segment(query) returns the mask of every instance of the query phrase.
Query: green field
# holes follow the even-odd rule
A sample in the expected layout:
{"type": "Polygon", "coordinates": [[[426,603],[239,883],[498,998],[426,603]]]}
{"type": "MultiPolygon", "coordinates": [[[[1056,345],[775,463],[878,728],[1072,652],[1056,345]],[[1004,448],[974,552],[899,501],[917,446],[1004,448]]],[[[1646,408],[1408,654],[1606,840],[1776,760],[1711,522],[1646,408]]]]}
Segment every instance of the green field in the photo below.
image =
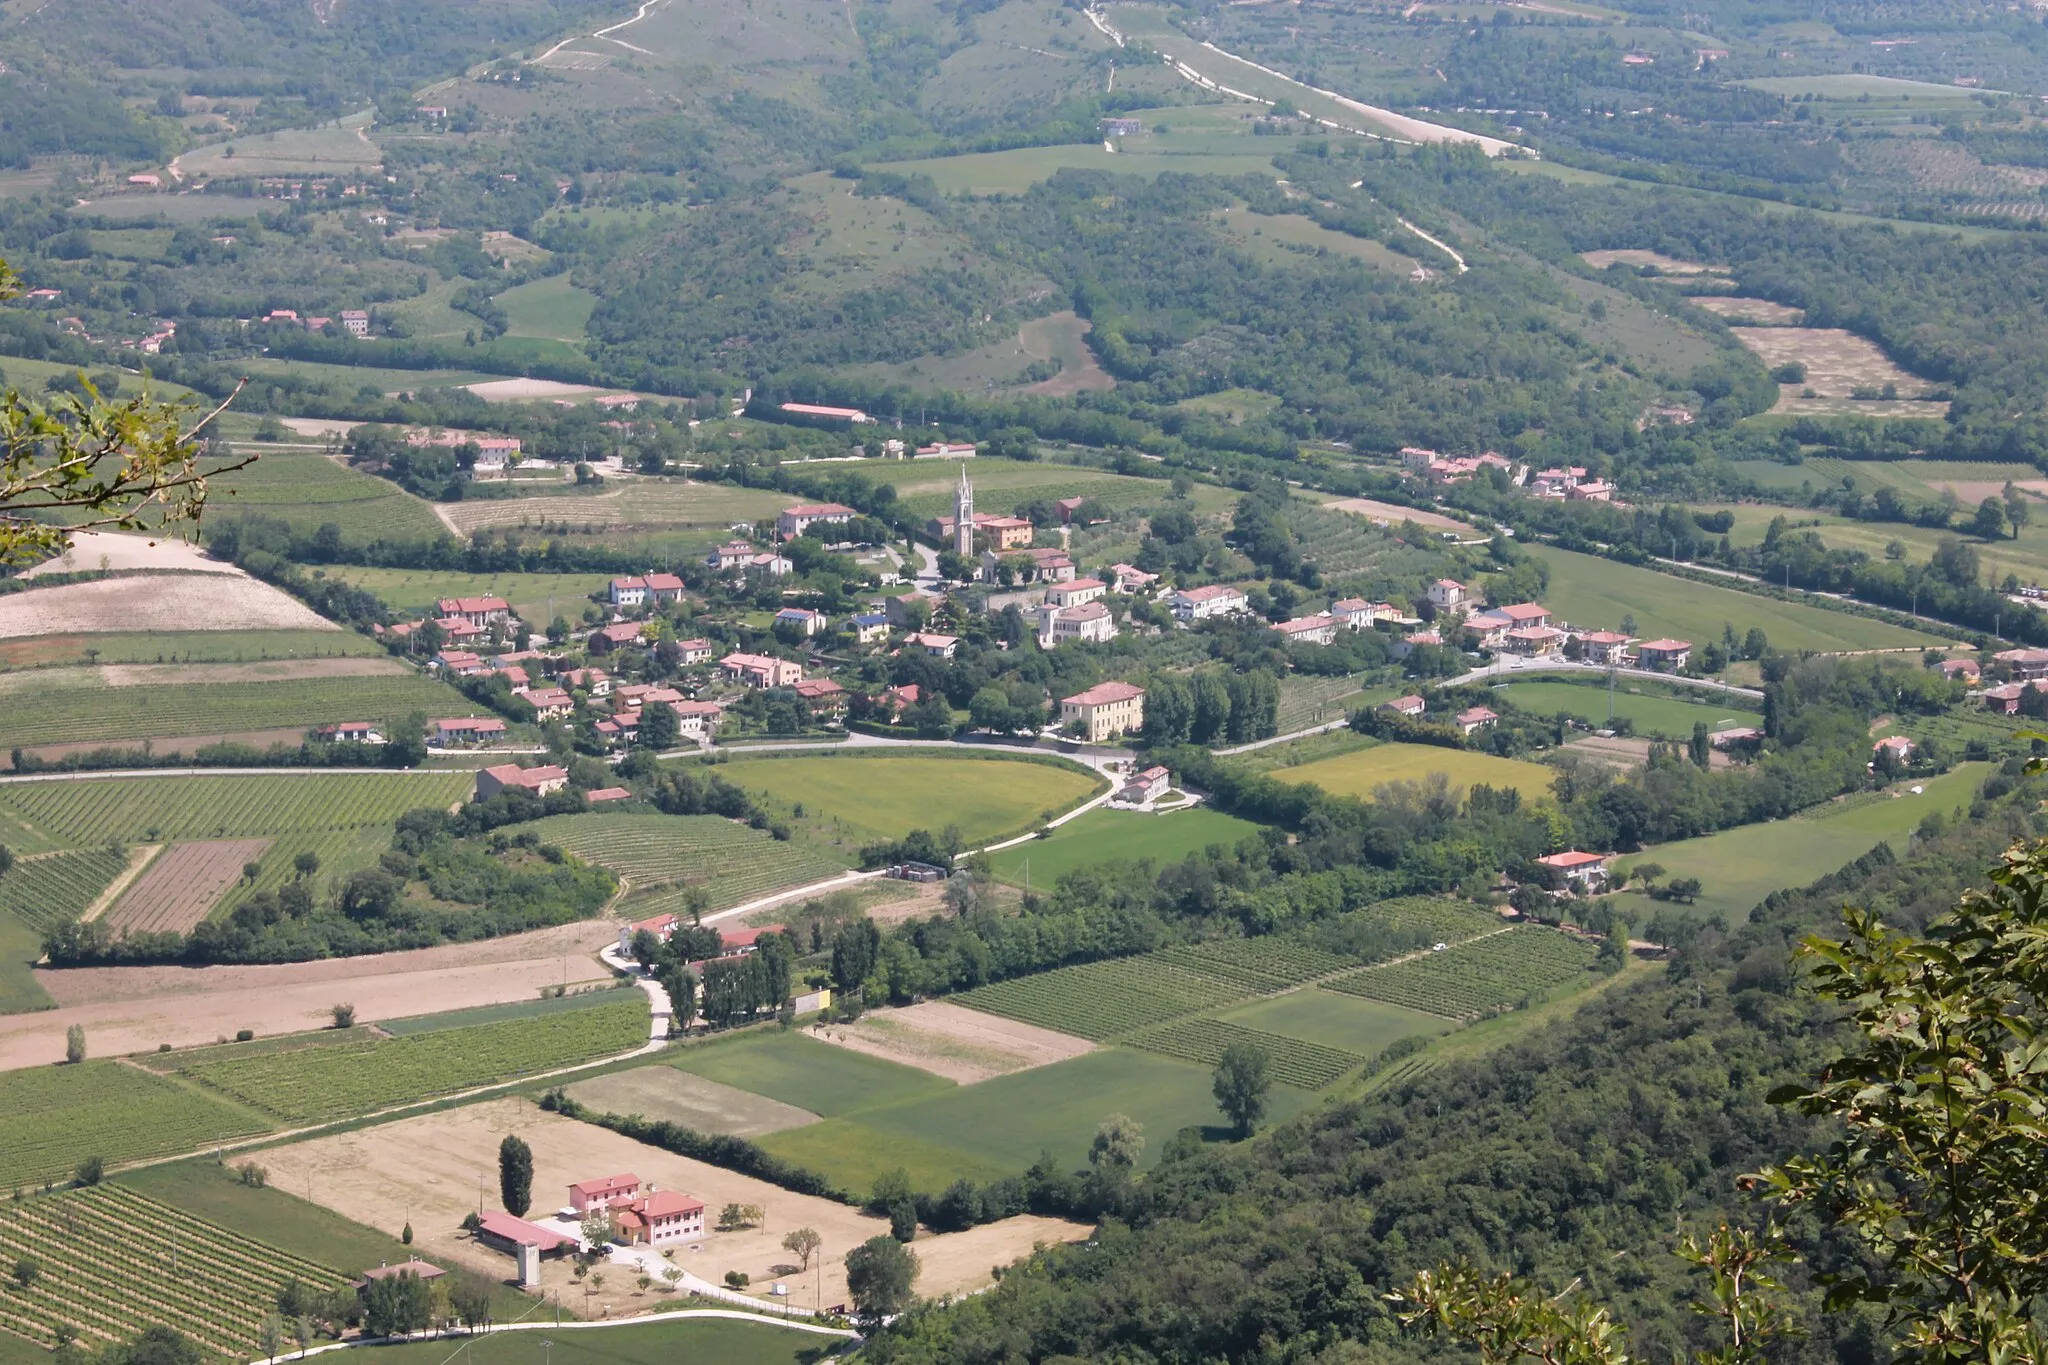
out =
{"type": "Polygon", "coordinates": [[[0,910],[38,931],[47,931],[78,917],[128,864],[128,853],[117,844],[17,859],[10,869],[0,876],[0,910]]]}
{"type": "Polygon", "coordinates": [[[1453,1025],[1438,1016],[1349,995],[1319,990],[1300,990],[1234,1007],[1218,1014],[1219,1020],[1371,1057],[1400,1038],[1421,1034],[1432,1035],[1444,1033],[1453,1025]]]}
{"type": "Polygon", "coordinates": [[[1247,140],[1244,152],[1191,152],[1184,154],[1153,152],[1111,153],[1098,143],[1035,147],[875,165],[875,170],[928,177],[946,194],[1020,194],[1066,167],[1149,177],[1165,173],[1229,176],[1273,174],[1273,156],[1295,150],[1297,139],[1277,139],[1247,140]]]}
{"type": "Polygon", "coordinates": [[[1370,798],[1375,788],[1385,783],[1422,780],[1432,773],[1445,772],[1454,786],[1465,787],[1482,783],[1498,787],[1513,787],[1529,798],[1548,795],[1556,771],[1538,764],[1500,758],[1472,751],[1417,744],[1385,743],[1296,766],[1274,770],[1270,775],[1279,781],[1312,783],[1335,795],[1370,798]]]}
{"type": "Polygon", "coordinates": [[[774,840],[770,835],[720,817],[591,813],[546,818],[529,826],[542,840],[559,844],[591,862],[610,868],[628,885],[629,896],[615,909],[622,918],[636,920],[681,910],[690,891],[700,889],[709,896],[709,909],[721,909],[843,873],[846,867],[805,842],[774,840]]]}
{"type": "Polygon", "coordinates": [[[350,630],[256,630],[248,631],[190,631],[51,635],[0,640],[0,671],[81,665],[235,662],[258,662],[266,660],[380,656],[386,651],[371,638],[350,630]],[[89,660],[84,651],[95,651],[89,660]]]}
{"type": "Polygon", "coordinates": [[[956,1088],[954,1082],[911,1067],[868,1056],[791,1033],[759,1031],[684,1049],[671,1064],[680,1070],[796,1106],[829,1118],[956,1088]]]}
{"type": "MultiPolygon", "coordinates": [[[[1987,581],[2002,581],[2009,573],[2025,584],[2048,582],[2048,520],[2030,522],[2017,538],[2006,535],[1990,540],[1935,528],[1883,522],[1850,520],[1805,510],[1742,503],[1724,508],[1734,514],[1736,523],[1729,538],[1736,547],[1760,544],[1773,517],[1784,515],[1793,534],[1815,533],[1827,547],[1860,550],[1878,560],[1894,542],[1904,547],[1908,561],[1926,562],[1944,538],[1958,538],[1975,550],[1987,581]]],[[[2026,467],[1958,464],[1944,468],[1917,461],[1872,462],[1817,459],[1789,472],[1822,483],[1852,476],[1866,493],[1884,485],[1897,489],[1909,503],[1935,502],[1941,489],[1923,480],[1983,496],[1996,491],[2006,479],[2026,479],[2032,472],[2026,467]]],[[[1767,470],[1785,470],[1786,466],[1766,465],[1767,470]]]]}
{"type": "Polygon", "coordinates": [[[1126,1036],[1179,1017],[1234,1002],[1255,993],[1258,987],[1146,957],[1109,959],[1011,979],[977,988],[955,997],[956,1004],[1100,1042],[1126,1036]]]}
{"type": "Polygon", "coordinates": [[[632,1000],[537,1017],[336,1046],[319,1046],[218,1060],[198,1060],[181,1068],[181,1074],[290,1123],[322,1122],[533,1075],[629,1051],[648,1039],[648,1003],[638,995],[632,1000]]]}
{"type": "Polygon", "coordinates": [[[288,679],[267,682],[173,683],[115,687],[100,685],[94,672],[60,681],[38,674],[36,687],[11,691],[0,708],[0,749],[80,741],[107,742],[241,734],[251,731],[306,728],[325,722],[349,720],[390,721],[416,711],[438,714],[468,714],[475,706],[445,683],[416,674],[288,679]]]}
{"type": "Polygon", "coordinates": [[[632,998],[626,993],[638,989],[629,982],[619,981],[602,989],[585,989],[571,994],[390,1019],[378,1019],[375,1024],[380,1031],[396,1036],[408,1036],[571,1012],[621,1003],[632,998]]]}
{"type": "Polygon", "coordinates": [[[864,1114],[831,1119],[762,1136],[754,1140],[774,1155],[825,1176],[849,1193],[864,1194],[883,1174],[902,1169],[915,1189],[938,1192],[960,1178],[984,1182],[1019,1173],[1022,1168],[989,1158],[972,1145],[938,1143],[892,1125],[887,1131],[869,1125],[864,1114]]]}
{"type": "MultiPolygon", "coordinates": [[[[608,1326],[601,1330],[567,1330],[545,1334],[537,1332],[495,1333],[464,1339],[460,1346],[466,1365],[554,1365],[552,1354],[562,1353],[561,1365],[676,1365],[680,1362],[714,1362],[718,1365],[813,1365],[832,1349],[843,1349],[843,1339],[790,1329],[764,1317],[754,1322],[711,1318],[670,1320],[657,1323],[608,1326]]],[[[422,1341],[373,1349],[374,1365],[449,1365],[450,1342],[422,1341]]]]}
{"type": "Polygon", "coordinates": [[[1258,836],[1260,825],[1201,806],[1189,810],[1159,815],[1097,809],[1057,828],[1050,838],[1037,840],[990,855],[997,878],[1011,884],[1050,888],[1068,871],[1114,859],[1149,859],[1162,864],[1176,862],[1213,844],[1232,848],[1242,839],[1258,836]]]}
{"type": "Polygon", "coordinates": [[[1420,953],[1325,983],[1326,989],[1463,1021],[1508,1009],[1529,996],[1585,983],[1596,952],[1591,944],[1555,930],[1532,925],[1514,927],[1437,951],[1420,953]]]}
{"type": "Polygon", "coordinates": [[[446,807],[470,792],[472,775],[458,772],[363,773],[302,773],[86,778],[77,780],[0,783],[0,814],[10,814],[60,847],[105,843],[258,836],[296,830],[357,828],[389,824],[405,811],[426,806],[446,807]]]}
{"type": "Polygon", "coordinates": [[[1526,548],[1549,567],[1549,581],[1544,601],[1558,615],[1584,627],[1618,628],[1625,614],[1635,617],[1635,634],[1646,639],[1667,636],[1703,643],[1721,640],[1724,626],[1732,623],[1738,635],[1760,626],[1776,649],[1838,651],[1935,644],[1935,637],[1877,621],[1801,603],[1779,601],[1548,546],[1531,546],[1526,548]]]}
{"type": "Polygon", "coordinates": [[[493,299],[505,312],[508,336],[544,338],[573,343],[580,342],[597,301],[596,296],[574,286],[568,273],[531,281],[499,294],[493,299]]]}
{"type": "MultiPolygon", "coordinates": [[[[1631,720],[1638,735],[1689,738],[1696,723],[1705,723],[1710,730],[1761,724],[1761,715],[1736,704],[1734,698],[1722,699],[1701,689],[1687,694],[1704,699],[1698,703],[1650,692],[1646,684],[1634,679],[1617,679],[1612,695],[1612,716],[1631,720]]],[[[1599,725],[1607,724],[1610,696],[1607,687],[1548,680],[1510,683],[1493,690],[1524,711],[1547,717],[1563,711],[1599,725]]]]}
{"type": "Polygon", "coordinates": [[[442,597],[493,595],[505,599],[523,620],[542,628],[558,614],[575,620],[592,594],[606,590],[610,576],[595,574],[476,574],[336,565],[328,570],[329,576],[372,592],[394,610],[408,616],[427,612],[442,597]]]}
{"type": "Polygon", "coordinates": [[[96,1155],[112,1164],[191,1151],[228,1139],[264,1132],[272,1126],[251,1110],[187,1085],[109,1060],[96,1060],[73,1066],[49,1067],[0,1073],[0,1189],[69,1179],[79,1162],[96,1155]]]}
{"type": "Polygon", "coordinates": [[[736,760],[717,769],[727,780],[803,812],[795,817],[813,839],[850,849],[881,840],[898,839],[915,829],[957,828],[967,847],[1019,834],[1086,799],[1102,787],[1093,773],[1065,765],[914,754],[903,756],[803,756],[736,760]]]}
{"type": "Polygon", "coordinates": [[[260,455],[254,466],[213,480],[208,512],[217,519],[244,513],[283,518],[300,532],[313,532],[325,523],[335,523],[349,540],[402,539],[433,539],[447,532],[428,504],[385,479],[353,469],[320,453],[265,450],[261,443],[249,442],[238,448],[244,454],[260,455]]]}

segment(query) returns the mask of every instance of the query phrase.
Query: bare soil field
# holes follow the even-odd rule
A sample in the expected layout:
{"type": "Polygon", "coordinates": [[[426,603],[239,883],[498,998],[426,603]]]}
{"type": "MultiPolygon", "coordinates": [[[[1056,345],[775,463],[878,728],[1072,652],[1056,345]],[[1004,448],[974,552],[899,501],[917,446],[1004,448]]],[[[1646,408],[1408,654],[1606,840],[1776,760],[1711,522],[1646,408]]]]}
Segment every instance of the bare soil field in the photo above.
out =
{"type": "Polygon", "coordinates": [[[1088,1041],[1015,1021],[998,1018],[943,1002],[929,1002],[905,1008],[870,1012],[852,1024],[818,1025],[809,1030],[810,1037],[858,1052],[922,1069],[964,1085],[1072,1058],[1094,1049],[1088,1041]]]}
{"type": "MultiPolygon", "coordinates": [[[[212,734],[154,738],[149,742],[155,754],[192,754],[203,748],[221,744],[242,744],[264,749],[279,743],[296,746],[306,738],[307,726],[297,726],[212,734]]],[[[24,752],[40,759],[53,761],[75,753],[84,753],[109,746],[102,739],[22,746],[24,752]]]]}
{"type": "Polygon", "coordinates": [[[1580,253],[1581,258],[1598,270],[1614,264],[1622,264],[1632,266],[1655,266],[1661,273],[1673,275],[1730,274],[1730,267],[1678,260],[1651,250],[1637,249],[1619,249],[1615,250],[1599,250],[1580,253]]]}
{"type": "Polygon", "coordinates": [[[547,399],[576,397],[605,391],[594,386],[574,384],[542,379],[522,378],[512,378],[480,382],[465,386],[472,392],[489,401],[529,401],[547,399]]]}
{"type": "Polygon", "coordinates": [[[276,588],[246,577],[210,573],[115,578],[28,591],[0,599],[0,639],[67,633],[118,633],[146,629],[164,631],[285,629],[339,631],[339,627],[276,588]]]}
{"type": "Polygon", "coordinates": [[[410,672],[402,661],[391,657],[369,656],[319,659],[277,660],[244,663],[100,665],[98,671],[100,682],[111,687],[262,682],[331,677],[401,676],[410,672]]]}
{"type": "Polygon", "coordinates": [[[184,570],[247,578],[246,572],[234,565],[210,558],[200,547],[185,541],[106,532],[83,531],[72,534],[70,545],[61,555],[22,572],[21,578],[34,578],[41,575],[102,570],[153,569],[184,570]]]}
{"type": "Polygon", "coordinates": [[[245,863],[259,860],[272,841],[267,838],[201,841],[179,844],[158,859],[101,917],[111,929],[148,932],[172,931],[185,933],[201,922],[230,886],[241,877],[245,863]]]}
{"type": "Polygon", "coordinates": [[[1744,325],[1763,327],[1774,326],[1803,326],[1805,318],[1804,310],[1764,300],[1722,295],[1703,295],[1689,299],[1695,306],[1744,325]]]}
{"type": "Polygon", "coordinates": [[[820,1115],[658,1063],[575,1083],[567,1088],[572,1098],[599,1110],[671,1120],[700,1131],[747,1137],[754,1137],[819,1122],[820,1115]]]}
{"type": "Polygon", "coordinates": [[[615,926],[600,919],[499,939],[364,957],[279,965],[210,967],[115,967],[36,971],[37,981],[58,1004],[57,1010],[0,1017],[0,1071],[59,1062],[69,1024],[85,1027],[95,1056],[154,1050],[165,1041],[177,1047],[203,1045],[247,1027],[264,1036],[315,1029],[331,1022],[329,1007],[337,1002],[355,1003],[360,1023],[533,999],[543,987],[609,979],[594,953],[617,938],[615,926]]]}
{"type": "MultiPolygon", "coordinates": [[[[1647,738],[1587,736],[1570,741],[1565,747],[1570,752],[1619,768],[1639,767],[1647,763],[1653,741],[1647,738]]],[[[1710,753],[1710,769],[1723,769],[1732,765],[1734,759],[1725,752],[1715,750],[1710,753]]]]}
{"type": "Polygon", "coordinates": [[[1771,367],[1796,361],[1806,367],[1804,383],[1780,385],[1782,395],[1772,411],[1791,414],[1942,417],[1947,413],[1947,402],[1916,401],[1933,386],[1895,365],[1874,343],[1842,329],[1783,326],[1731,326],[1730,332],[1771,367]],[[1887,383],[1896,387],[1896,400],[1856,399],[1856,389],[1881,391],[1887,383]]]}
{"type": "MultiPolygon", "coordinates": [[[[1965,508],[1973,508],[1989,497],[2002,497],[2006,480],[1944,480],[1928,478],[1922,480],[1938,491],[1944,490],[1953,491],[1965,508]]],[[[2048,499],[2048,480],[2036,478],[2010,480],[2015,488],[2038,499],[2048,499]]],[[[2015,465],[2015,472],[2026,467],[2015,465]]]]}
{"type": "Polygon", "coordinates": [[[1383,521],[1396,526],[1407,519],[1425,527],[1478,534],[1468,525],[1441,514],[1363,498],[1347,498],[1333,501],[1324,505],[1331,509],[1355,514],[1376,522],[1383,521]]]}
{"type": "Polygon", "coordinates": [[[282,417],[278,419],[283,426],[297,434],[313,436],[346,435],[361,423],[349,420],[296,417],[282,417]]]}
{"type": "MultiPolygon", "coordinates": [[[[671,1263],[716,1285],[732,1270],[750,1275],[763,1296],[776,1278],[788,1278],[795,1304],[808,1307],[821,1288],[825,1306],[847,1302],[843,1260],[847,1251],[887,1228],[883,1220],[828,1200],[811,1197],[635,1142],[601,1128],[543,1112],[527,1100],[506,1098],[268,1150],[262,1158],[275,1185],[395,1236],[410,1221],[417,1249],[426,1259],[464,1264],[498,1279],[510,1275],[511,1260],[460,1230],[461,1220],[482,1201],[493,1207],[499,1144],[508,1133],[520,1136],[534,1152],[535,1217],[550,1211],[572,1181],[628,1171],[657,1187],[688,1192],[714,1210],[731,1202],[760,1205],[767,1213],[763,1226],[730,1233],[713,1232],[676,1248],[671,1263]],[[790,1229],[811,1226],[822,1235],[822,1269],[801,1275],[780,1242],[790,1229]]],[[[991,1266],[1027,1254],[1038,1241],[1080,1240],[1089,1231],[1080,1225],[1027,1216],[965,1233],[920,1237],[913,1246],[923,1268],[916,1289],[926,1295],[972,1289],[992,1281],[991,1266]]],[[[559,1289],[585,1317],[634,1313],[662,1306],[674,1295],[640,1290],[623,1269],[607,1274],[603,1289],[586,1300],[563,1262],[547,1261],[542,1266],[543,1289],[559,1289]]]]}

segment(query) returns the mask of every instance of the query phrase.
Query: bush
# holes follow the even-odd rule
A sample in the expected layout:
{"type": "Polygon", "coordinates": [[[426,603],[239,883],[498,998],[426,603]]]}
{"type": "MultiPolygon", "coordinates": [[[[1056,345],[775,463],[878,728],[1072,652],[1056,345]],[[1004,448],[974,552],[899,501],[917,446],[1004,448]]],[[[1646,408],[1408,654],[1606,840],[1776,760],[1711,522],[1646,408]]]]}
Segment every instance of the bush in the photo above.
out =
{"type": "Polygon", "coordinates": [[[751,1282],[749,1274],[738,1271],[729,1271],[725,1273],[724,1280],[727,1286],[734,1289],[742,1289],[748,1286],[751,1282]]]}

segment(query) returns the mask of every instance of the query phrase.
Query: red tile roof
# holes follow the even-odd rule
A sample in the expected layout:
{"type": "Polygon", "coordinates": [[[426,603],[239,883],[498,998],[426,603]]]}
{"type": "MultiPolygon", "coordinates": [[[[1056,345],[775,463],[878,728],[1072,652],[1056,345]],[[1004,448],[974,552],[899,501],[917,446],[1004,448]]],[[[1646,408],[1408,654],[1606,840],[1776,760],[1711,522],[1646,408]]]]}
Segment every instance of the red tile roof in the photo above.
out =
{"type": "Polygon", "coordinates": [[[1099,684],[1080,693],[1062,699],[1064,704],[1087,705],[1100,705],[1131,700],[1144,695],[1144,689],[1125,682],[1113,681],[1099,684]]]}
{"type": "Polygon", "coordinates": [[[568,1187],[573,1195],[579,1194],[587,1198],[605,1198],[620,1194],[629,1193],[639,1188],[641,1181],[637,1175],[627,1173],[618,1175],[575,1182],[568,1187]]]}
{"type": "Polygon", "coordinates": [[[543,1251],[577,1245],[576,1239],[536,1225],[502,1211],[489,1211],[480,1215],[480,1227],[485,1233],[516,1244],[537,1246],[543,1251]]]}

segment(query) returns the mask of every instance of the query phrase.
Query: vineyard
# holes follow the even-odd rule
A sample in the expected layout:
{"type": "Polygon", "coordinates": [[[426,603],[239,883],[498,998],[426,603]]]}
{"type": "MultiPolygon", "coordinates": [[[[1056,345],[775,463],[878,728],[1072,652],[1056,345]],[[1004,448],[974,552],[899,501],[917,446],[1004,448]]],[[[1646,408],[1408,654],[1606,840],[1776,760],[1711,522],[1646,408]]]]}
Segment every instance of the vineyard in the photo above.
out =
{"type": "Polygon", "coordinates": [[[301,532],[310,532],[328,522],[337,524],[346,538],[368,540],[380,537],[432,538],[444,532],[430,505],[381,478],[350,469],[323,455],[275,452],[221,482],[234,490],[233,504],[252,513],[284,518],[301,532]]]}
{"type": "Polygon", "coordinates": [[[719,909],[844,872],[846,867],[804,844],[776,840],[767,834],[718,816],[580,814],[551,817],[528,826],[545,842],[556,843],[591,862],[609,868],[630,884],[633,895],[620,914],[638,920],[681,908],[687,887],[701,885],[710,896],[708,908],[719,909]]]}
{"type": "Polygon", "coordinates": [[[630,1051],[648,1040],[648,1006],[639,995],[629,1001],[525,1019],[338,1046],[326,1046],[189,1064],[182,1074],[294,1124],[322,1122],[507,1081],[630,1051]]]}
{"type": "Polygon", "coordinates": [[[127,888],[101,918],[112,931],[188,932],[203,920],[229,887],[242,878],[245,864],[259,860],[271,842],[266,838],[204,841],[179,844],[157,858],[137,881],[127,888]]]}
{"type": "Polygon", "coordinates": [[[164,1324],[192,1338],[209,1352],[241,1360],[261,1355],[261,1325],[289,1280],[319,1292],[342,1287],[347,1279],[340,1272],[243,1238],[119,1186],[103,1185],[17,1203],[0,1210],[0,1260],[11,1266],[32,1259],[41,1273],[28,1288],[12,1282],[0,1297],[0,1327],[47,1346],[58,1344],[60,1327],[77,1333],[83,1345],[132,1340],[145,1326],[164,1324]]]}
{"type": "Polygon", "coordinates": [[[0,1189],[69,1179],[79,1161],[98,1155],[111,1164],[193,1151],[223,1140],[263,1132],[269,1127],[256,1116],[186,1086],[113,1061],[92,1061],[77,1065],[0,1073],[0,1189]]]}
{"type": "Polygon", "coordinates": [[[1281,681],[1277,718],[1277,733],[1288,734],[1325,721],[1340,720],[1361,704],[1357,680],[1344,676],[1291,675],[1281,681]]]}
{"type": "Polygon", "coordinates": [[[1243,1027],[1212,1018],[1192,1018],[1171,1023],[1137,1034],[1129,1040],[1131,1045],[1166,1056],[1210,1066],[1219,1062],[1228,1048],[1239,1043],[1254,1046],[1267,1055],[1269,1074],[1277,1081],[1304,1089],[1322,1089],[1365,1062],[1366,1058],[1355,1053],[1286,1036],[1243,1027]]]}
{"type": "Polygon", "coordinates": [[[416,675],[294,679],[255,683],[181,683],[125,687],[49,687],[13,694],[0,717],[0,748],[77,741],[103,742],[223,734],[351,720],[386,721],[416,711],[462,713],[470,707],[465,698],[444,683],[416,675]]]}
{"type": "Polygon", "coordinates": [[[0,807],[47,836],[77,845],[260,836],[286,831],[347,829],[389,824],[408,810],[429,806],[447,807],[467,796],[473,781],[468,773],[322,773],[246,776],[200,775],[21,783],[0,787],[0,807]]]}
{"type": "Polygon", "coordinates": [[[0,911],[10,912],[37,931],[47,931],[78,917],[126,867],[129,854],[117,844],[18,860],[0,879],[0,911]]]}
{"type": "Polygon", "coordinates": [[[1577,980],[1591,967],[1597,951],[1590,943],[1556,931],[1535,926],[1519,926],[1437,952],[1426,953],[1381,967],[1370,968],[1324,984],[1325,988],[1415,1009],[1450,1019],[1469,1020],[1506,1010],[1525,998],[1577,980]]]}
{"type": "Polygon", "coordinates": [[[1100,1042],[1142,1030],[1180,1016],[1233,1002],[1257,992],[1219,977],[1169,964],[1153,954],[1084,964],[984,986],[953,998],[957,1004],[1100,1042]]]}
{"type": "Polygon", "coordinates": [[[1149,960],[1167,963],[1242,986],[1248,993],[1267,993],[1284,989],[1358,965],[1354,960],[1288,938],[1264,937],[1248,939],[1223,939],[1195,945],[1168,948],[1149,955],[1149,960]]]}

